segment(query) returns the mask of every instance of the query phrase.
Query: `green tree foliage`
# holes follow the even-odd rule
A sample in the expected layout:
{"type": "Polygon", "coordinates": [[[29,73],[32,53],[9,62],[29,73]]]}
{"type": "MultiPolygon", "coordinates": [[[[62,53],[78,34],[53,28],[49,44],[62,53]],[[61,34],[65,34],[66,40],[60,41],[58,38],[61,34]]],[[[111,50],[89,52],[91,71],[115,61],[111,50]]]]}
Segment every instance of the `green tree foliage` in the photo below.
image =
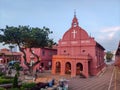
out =
{"type": "Polygon", "coordinates": [[[48,29],[50,28],[43,27],[42,29],[37,27],[33,28],[35,27],[24,26],[20,26],[16,27],[12,26],[6,26],[6,28],[4,29],[0,29],[1,33],[0,31],[0,42],[4,43],[4,45],[7,44],[13,44],[18,46],[20,51],[23,53],[24,63],[30,68],[31,68],[29,64],[31,63],[27,62],[26,55],[26,53],[24,49],[27,48],[29,48],[31,52],[37,59],[37,60],[32,66],[32,68],[37,64],[40,62],[39,58],[37,54],[33,53],[31,48],[38,48],[49,47],[47,46],[51,47],[54,43],[55,44],[53,40],[49,38],[49,34],[50,34],[53,32],[48,29]]]}
{"type": "Polygon", "coordinates": [[[106,54],[106,56],[107,62],[111,61],[113,56],[113,55],[109,50],[106,54]]]}

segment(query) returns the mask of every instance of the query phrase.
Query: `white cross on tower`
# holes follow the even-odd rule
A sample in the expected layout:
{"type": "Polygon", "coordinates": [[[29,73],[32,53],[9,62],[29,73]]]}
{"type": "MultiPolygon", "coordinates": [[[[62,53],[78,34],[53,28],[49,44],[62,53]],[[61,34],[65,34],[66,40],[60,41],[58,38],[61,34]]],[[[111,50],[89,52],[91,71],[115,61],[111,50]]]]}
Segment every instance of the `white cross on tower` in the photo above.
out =
{"type": "Polygon", "coordinates": [[[75,38],[77,31],[74,30],[72,33],[73,34],[73,38],[75,38]]]}

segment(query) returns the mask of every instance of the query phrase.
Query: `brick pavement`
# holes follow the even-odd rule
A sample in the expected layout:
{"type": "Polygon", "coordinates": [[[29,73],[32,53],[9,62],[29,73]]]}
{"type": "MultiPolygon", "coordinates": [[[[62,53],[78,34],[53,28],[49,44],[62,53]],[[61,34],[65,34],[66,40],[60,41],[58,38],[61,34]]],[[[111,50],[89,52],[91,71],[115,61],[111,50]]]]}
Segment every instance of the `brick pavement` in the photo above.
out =
{"type": "MultiPolygon", "coordinates": [[[[108,90],[109,85],[111,77],[113,70],[113,66],[108,66],[105,71],[105,72],[99,75],[100,76],[95,76],[87,78],[81,78],[78,76],[74,78],[72,78],[68,75],[63,76],[57,75],[53,75],[49,72],[41,73],[39,75],[40,78],[50,78],[48,79],[52,78],[51,79],[53,78],[58,81],[59,79],[64,78],[69,80],[69,90],[108,90]]],[[[113,89],[114,85],[114,82],[113,82],[110,88],[110,90],[115,90],[113,89]]],[[[40,80],[41,82],[41,79],[40,80]]]]}
{"type": "MultiPolygon", "coordinates": [[[[103,75],[90,77],[86,79],[78,77],[70,79],[69,84],[69,90],[108,90],[109,85],[111,77],[113,70],[113,66],[109,66],[105,69],[107,70],[102,74],[103,75]]],[[[114,89],[109,89],[112,90],[114,89]]]]}
{"type": "Polygon", "coordinates": [[[107,90],[120,90],[120,68],[116,66],[114,68],[113,76],[111,80],[111,85],[109,89],[107,90]]]}
{"type": "MultiPolygon", "coordinates": [[[[50,80],[55,79],[55,80],[57,84],[59,80],[62,79],[67,79],[67,80],[71,78],[71,76],[69,75],[65,75],[63,76],[55,74],[56,75],[51,74],[51,71],[48,71],[44,73],[39,73],[38,78],[40,81],[47,82],[52,81],[50,80]]],[[[38,79],[37,82],[39,82],[38,79]]]]}
{"type": "Polygon", "coordinates": [[[120,90],[120,67],[114,67],[116,68],[114,78],[114,80],[112,84],[115,86],[114,89],[115,90],[120,90]]]}
{"type": "Polygon", "coordinates": [[[69,80],[68,85],[69,83],[69,90],[114,90],[119,90],[120,86],[120,69],[118,70],[117,68],[116,73],[116,78],[117,76],[116,81],[116,89],[115,88],[115,74],[112,75],[114,75],[113,78],[110,88],[111,89],[108,89],[110,82],[112,74],[114,69],[113,70],[113,66],[108,66],[105,71],[105,72],[101,74],[98,76],[94,76],[87,78],[81,78],[78,76],[73,78],[72,79],[70,75],[61,76],[59,75],[53,75],[49,72],[51,71],[49,71],[43,73],[39,73],[38,76],[39,81],[38,79],[37,82],[41,81],[40,82],[44,81],[46,82],[52,80],[54,78],[56,81],[57,82],[62,78],[69,80]]]}

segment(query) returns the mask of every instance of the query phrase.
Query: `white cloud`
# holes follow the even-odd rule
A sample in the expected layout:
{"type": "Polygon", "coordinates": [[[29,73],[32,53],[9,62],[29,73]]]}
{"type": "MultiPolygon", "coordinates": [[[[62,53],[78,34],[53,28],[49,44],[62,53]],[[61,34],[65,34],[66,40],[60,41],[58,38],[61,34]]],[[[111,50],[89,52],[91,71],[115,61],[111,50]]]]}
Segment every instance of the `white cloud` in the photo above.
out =
{"type": "Polygon", "coordinates": [[[104,49],[111,50],[115,50],[116,49],[118,45],[117,45],[120,39],[120,26],[115,26],[117,27],[113,27],[105,28],[101,30],[99,30],[101,31],[97,33],[99,33],[96,38],[98,42],[102,45],[104,45],[102,46],[106,48],[104,49]]]}
{"type": "Polygon", "coordinates": [[[120,31],[120,26],[116,26],[116,27],[109,27],[109,28],[104,28],[104,29],[100,30],[100,33],[101,33],[100,36],[98,36],[98,39],[100,39],[100,40],[111,40],[116,37],[115,36],[116,34],[120,34],[119,31],[120,31]],[[101,36],[102,35],[102,36],[101,36]]]}
{"type": "Polygon", "coordinates": [[[120,26],[115,26],[117,27],[112,27],[106,28],[102,30],[101,31],[101,32],[106,33],[115,32],[120,31],[120,26]]]}
{"type": "Polygon", "coordinates": [[[115,34],[115,33],[116,32],[112,32],[108,34],[108,39],[112,40],[110,39],[114,38],[115,34]]]}

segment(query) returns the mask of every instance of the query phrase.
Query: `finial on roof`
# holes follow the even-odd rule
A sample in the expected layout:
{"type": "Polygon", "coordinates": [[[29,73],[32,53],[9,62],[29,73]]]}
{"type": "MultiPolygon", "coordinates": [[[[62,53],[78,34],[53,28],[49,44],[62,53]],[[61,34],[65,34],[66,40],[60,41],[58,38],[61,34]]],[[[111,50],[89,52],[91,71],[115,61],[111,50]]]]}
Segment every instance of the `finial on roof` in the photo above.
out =
{"type": "Polygon", "coordinates": [[[74,17],[76,17],[76,9],[74,9],[74,17]]]}

